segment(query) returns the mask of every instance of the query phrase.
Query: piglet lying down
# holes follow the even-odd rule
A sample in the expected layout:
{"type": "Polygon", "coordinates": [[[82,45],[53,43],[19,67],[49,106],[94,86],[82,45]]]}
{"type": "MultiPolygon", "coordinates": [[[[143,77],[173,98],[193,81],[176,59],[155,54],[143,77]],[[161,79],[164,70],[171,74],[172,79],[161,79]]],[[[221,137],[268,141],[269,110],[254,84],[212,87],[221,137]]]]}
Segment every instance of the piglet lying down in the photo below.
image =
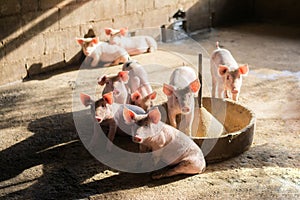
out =
{"type": "Polygon", "coordinates": [[[126,123],[130,124],[134,124],[132,131],[133,131],[133,141],[145,147],[143,149],[152,151],[153,159],[155,163],[162,161],[174,167],[158,173],[152,175],[152,179],[160,179],[160,178],[173,176],[179,174],[195,174],[202,173],[205,169],[206,163],[202,152],[200,148],[187,136],[183,133],[176,129],[160,121],[161,117],[161,114],[157,107],[156,107],[151,110],[146,114],[137,114],[133,111],[125,107],[123,111],[123,115],[126,123]]]}

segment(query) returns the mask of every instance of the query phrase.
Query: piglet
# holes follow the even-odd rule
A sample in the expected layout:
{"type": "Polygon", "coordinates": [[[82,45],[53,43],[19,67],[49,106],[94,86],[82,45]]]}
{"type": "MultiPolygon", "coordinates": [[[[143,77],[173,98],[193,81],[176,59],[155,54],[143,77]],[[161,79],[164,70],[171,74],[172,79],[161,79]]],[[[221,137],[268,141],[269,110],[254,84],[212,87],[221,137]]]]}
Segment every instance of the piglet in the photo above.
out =
{"type": "Polygon", "coordinates": [[[170,125],[176,128],[178,128],[185,133],[190,136],[192,136],[192,125],[194,117],[194,94],[198,92],[200,88],[201,84],[192,68],[186,66],[182,66],[175,69],[172,73],[170,79],[170,84],[163,84],[163,92],[167,95],[168,101],[167,99],[168,114],[170,125]],[[176,115],[181,114],[181,120],[179,128],[176,121],[176,115]]]}
{"type": "MultiPolygon", "coordinates": [[[[85,107],[91,106],[91,114],[93,118],[93,115],[100,125],[101,124],[103,123],[108,125],[109,127],[108,137],[110,141],[113,141],[117,128],[117,127],[116,123],[114,119],[114,115],[112,105],[112,97],[113,99],[112,93],[109,93],[105,95],[101,98],[95,102],[89,95],[82,93],[80,95],[81,102],[85,107]]],[[[97,144],[98,138],[98,134],[100,134],[95,131],[97,129],[95,129],[92,137],[90,142],[88,146],[88,149],[93,149],[97,144]]],[[[109,151],[111,147],[109,143],[107,143],[107,148],[109,151]]]]}
{"type": "Polygon", "coordinates": [[[238,101],[239,96],[242,83],[242,77],[248,74],[249,70],[248,65],[243,65],[239,66],[236,61],[228,50],[219,47],[219,41],[216,44],[217,49],[213,51],[210,61],[211,68],[212,84],[212,97],[215,97],[217,91],[217,97],[220,98],[224,97],[225,98],[231,98],[235,101],[238,101]]]}
{"type": "Polygon", "coordinates": [[[128,81],[129,80],[128,71],[121,71],[116,75],[109,75],[111,76],[103,75],[103,76],[98,78],[98,84],[102,86],[106,85],[105,86],[102,94],[105,94],[109,92],[113,92],[115,104],[116,103],[124,104],[129,102],[128,98],[128,93],[126,85],[125,85],[128,81]]]}
{"type": "Polygon", "coordinates": [[[132,95],[131,93],[130,104],[132,104],[140,107],[146,111],[153,107],[153,100],[157,99],[156,98],[157,93],[155,91],[144,97],[143,98],[139,91],[135,91],[132,95]]]}
{"type": "Polygon", "coordinates": [[[119,65],[117,64],[124,63],[129,60],[129,56],[126,50],[121,47],[117,45],[108,44],[107,42],[100,42],[98,38],[96,37],[92,37],[94,38],[78,38],[76,39],[78,43],[82,48],[84,54],[88,57],[92,59],[91,65],[92,67],[96,67],[99,63],[107,63],[103,66],[119,65]]]}
{"type": "Polygon", "coordinates": [[[138,114],[124,107],[123,113],[125,121],[129,124],[135,123],[136,130],[134,130],[134,134],[133,141],[146,147],[145,149],[152,151],[153,159],[155,164],[162,161],[174,167],[165,171],[159,172],[152,175],[152,179],[160,179],[160,178],[173,176],[179,174],[196,174],[204,172],[206,164],[203,154],[200,148],[188,137],[183,133],[176,129],[160,121],[161,119],[161,114],[156,106],[146,114],[138,114]]]}
{"type": "Polygon", "coordinates": [[[129,29],[123,28],[119,30],[110,28],[106,28],[105,32],[109,37],[110,35],[109,43],[111,44],[115,44],[125,49],[131,56],[141,54],[147,52],[152,52],[156,50],[157,50],[157,44],[153,37],[147,36],[137,36],[129,37],[125,36],[128,30],[129,29]]]}
{"type": "Polygon", "coordinates": [[[153,92],[152,89],[150,82],[148,80],[148,75],[146,71],[143,66],[136,61],[135,60],[131,60],[123,64],[122,70],[125,71],[129,71],[129,79],[127,85],[128,90],[131,94],[135,92],[135,91],[139,91],[143,98],[144,97],[152,93],[153,92]]]}
{"type": "MultiPolygon", "coordinates": [[[[141,114],[145,114],[145,111],[141,108],[137,106],[133,105],[125,104],[119,104],[114,102],[113,92],[110,92],[103,95],[102,98],[94,102],[89,95],[84,94],[80,94],[80,98],[84,106],[91,106],[92,114],[94,113],[95,119],[101,124],[109,126],[109,131],[107,136],[109,140],[106,146],[107,151],[111,151],[113,141],[118,128],[128,135],[132,134],[131,133],[131,126],[126,125],[123,115],[123,110],[125,107],[137,113],[141,114]]],[[[90,143],[88,148],[94,148],[97,144],[98,133],[94,132],[90,143]]]]}

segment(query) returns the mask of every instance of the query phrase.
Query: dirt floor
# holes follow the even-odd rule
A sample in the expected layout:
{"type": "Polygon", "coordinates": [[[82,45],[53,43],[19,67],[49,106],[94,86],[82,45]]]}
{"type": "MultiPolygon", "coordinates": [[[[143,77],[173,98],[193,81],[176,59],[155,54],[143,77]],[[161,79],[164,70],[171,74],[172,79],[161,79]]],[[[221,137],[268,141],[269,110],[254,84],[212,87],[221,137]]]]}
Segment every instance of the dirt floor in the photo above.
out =
{"type": "MultiPolygon", "coordinates": [[[[241,103],[255,112],[256,116],[256,128],[253,143],[249,150],[238,156],[219,163],[208,165],[206,171],[202,174],[191,176],[179,176],[158,180],[152,180],[150,173],[138,174],[120,172],[102,164],[87,151],[79,139],[74,123],[72,111],[84,110],[84,106],[74,109],[73,95],[78,86],[80,81],[86,80],[87,85],[91,83],[95,84],[95,77],[99,76],[104,73],[111,73],[119,70],[120,66],[103,69],[95,69],[88,71],[86,79],[81,78],[86,75],[77,70],[65,70],[47,74],[25,82],[0,87],[0,138],[0,199],[300,199],[300,72],[300,28],[266,24],[245,24],[213,29],[209,32],[199,33],[192,36],[203,48],[198,50],[193,47],[182,51],[191,63],[198,60],[188,51],[201,51],[204,56],[203,72],[204,76],[204,96],[210,96],[210,80],[208,68],[208,54],[214,50],[215,42],[220,41],[222,46],[230,50],[239,63],[248,63],[250,67],[250,74],[244,78],[240,99],[241,103]]],[[[163,62],[171,64],[165,68],[177,66],[179,61],[173,59],[161,51],[163,62]]],[[[162,81],[169,78],[159,69],[149,69],[156,77],[162,81]]],[[[146,54],[136,58],[149,63],[155,62],[146,54]]],[[[94,86],[91,91],[100,90],[94,86]]],[[[163,96],[158,97],[163,100],[163,96]]]]}

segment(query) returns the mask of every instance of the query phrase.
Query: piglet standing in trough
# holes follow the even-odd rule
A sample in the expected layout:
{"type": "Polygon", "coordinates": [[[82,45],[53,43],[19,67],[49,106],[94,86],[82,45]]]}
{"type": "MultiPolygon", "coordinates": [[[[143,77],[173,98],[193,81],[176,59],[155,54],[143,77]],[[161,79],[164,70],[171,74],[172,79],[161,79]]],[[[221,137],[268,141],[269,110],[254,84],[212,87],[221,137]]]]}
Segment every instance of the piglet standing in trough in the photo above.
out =
{"type": "Polygon", "coordinates": [[[133,141],[144,146],[144,149],[152,151],[153,159],[155,164],[162,161],[174,167],[161,172],[156,173],[152,175],[152,179],[159,179],[164,177],[168,177],[180,174],[195,174],[202,173],[205,169],[206,163],[202,152],[200,148],[188,137],[183,133],[176,129],[160,121],[161,119],[161,114],[156,106],[147,113],[149,114],[138,114],[126,108],[125,107],[123,113],[125,121],[129,124],[135,123],[135,128],[134,132],[133,141]]]}
{"type": "Polygon", "coordinates": [[[84,54],[88,57],[92,59],[91,64],[92,67],[96,67],[100,62],[105,63],[104,67],[105,66],[117,65],[121,63],[124,63],[129,60],[130,57],[125,49],[117,45],[108,44],[107,42],[100,42],[98,38],[99,37],[94,37],[90,38],[76,38],[76,39],[78,43],[82,48],[84,54]]]}
{"type": "Polygon", "coordinates": [[[144,97],[152,93],[153,92],[152,89],[151,85],[148,79],[148,75],[146,71],[143,66],[136,61],[134,59],[123,64],[122,70],[125,71],[129,71],[129,79],[127,85],[128,90],[131,94],[135,92],[135,91],[139,91],[140,94],[144,97]]]}
{"type": "Polygon", "coordinates": [[[128,98],[128,92],[125,84],[129,81],[128,71],[121,71],[116,75],[110,75],[112,76],[103,75],[102,77],[98,78],[98,84],[102,86],[106,85],[105,86],[103,90],[102,94],[105,94],[109,92],[113,92],[114,99],[115,103],[117,103],[124,104],[129,102],[128,98]]]}
{"type": "Polygon", "coordinates": [[[117,45],[123,48],[128,52],[130,56],[136,55],[148,52],[153,52],[158,49],[157,48],[157,44],[153,37],[147,36],[139,36],[127,37],[126,34],[128,30],[127,28],[123,28],[119,30],[118,29],[106,28],[105,31],[106,35],[110,36],[109,43],[117,45]]]}
{"type": "Polygon", "coordinates": [[[177,128],[188,135],[188,136],[192,136],[192,125],[194,117],[194,109],[195,105],[194,96],[199,90],[201,85],[194,71],[191,67],[183,66],[174,70],[171,75],[169,84],[163,84],[163,91],[168,97],[167,103],[168,111],[168,116],[171,126],[177,128]],[[176,121],[176,115],[181,114],[181,120],[179,128],[176,121]]]}
{"type": "Polygon", "coordinates": [[[224,97],[225,98],[231,98],[235,101],[238,101],[240,91],[242,84],[242,76],[247,75],[249,71],[248,65],[243,65],[239,66],[236,61],[228,50],[219,47],[219,41],[216,44],[217,49],[212,53],[210,61],[211,65],[212,87],[212,97],[215,97],[217,91],[217,97],[220,98],[224,97]]]}

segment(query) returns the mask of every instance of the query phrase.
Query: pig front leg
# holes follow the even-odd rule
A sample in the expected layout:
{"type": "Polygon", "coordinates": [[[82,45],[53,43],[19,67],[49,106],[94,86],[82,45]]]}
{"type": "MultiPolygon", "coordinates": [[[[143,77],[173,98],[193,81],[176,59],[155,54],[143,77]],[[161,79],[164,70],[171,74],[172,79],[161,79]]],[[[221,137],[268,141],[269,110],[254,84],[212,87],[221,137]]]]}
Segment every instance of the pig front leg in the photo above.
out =
{"type": "Polygon", "coordinates": [[[234,93],[232,94],[232,98],[234,101],[238,101],[239,95],[239,93],[234,93]]]}
{"type": "Polygon", "coordinates": [[[153,47],[149,47],[147,51],[149,53],[151,53],[155,51],[155,48],[153,47]]]}
{"type": "Polygon", "coordinates": [[[155,52],[157,48],[157,44],[155,40],[153,38],[147,37],[146,40],[146,42],[148,46],[147,52],[150,53],[155,52]]]}
{"type": "Polygon", "coordinates": [[[175,111],[173,106],[169,106],[169,102],[168,105],[168,113],[169,123],[172,127],[177,128],[176,115],[177,113],[175,111]]]}
{"type": "Polygon", "coordinates": [[[97,146],[95,145],[99,144],[100,139],[99,132],[98,134],[97,129],[99,125],[98,123],[94,123],[93,134],[93,135],[88,145],[88,150],[92,150],[97,146]]]}
{"type": "Polygon", "coordinates": [[[181,174],[197,174],[202,172],[203,170],[197,165],[193,165],[195,164],[188,160],[181,161],[178,165],[173,168],[157,172],[152,175],[152,179],[159,179],[167,177],[169,177],[181,174]]]}
{"type": "Polygon", "coordinates": [[[92,63],[91,61],[91,66],[94,67],[96,67],[98,64],[100,60],[100,55],[96,53],[92,53],[92,55],[91,55],[93,59],[92,63]]]}
{"type": "Polygon", "coordinates": [[[112,143],[115,137],[116,132],[117,130],[117,126],[114,120],[111,120],[110,124],[109,122],[109,130],[108,137],[109,141],[107,141],[106,150],[110,152],[112,147],[113,143],[112,143]]]}
{"type": "MultiPolygon", "coordinates": [[[[223,94],[225,91],[221,85],[219,84],[218,83],[217,97],[219,98],[223,98],[223,94]]],[[[225,94],[224,95],[225,97],[225,94]]]]}
{"type": "Polygon", "coordinates": [[[216,96],[216,85],[217,87],[216,83],[216,79],[214,78],[212,78],[212,97],[215,98],[216,96]]]}
{"type": "Polygon", "coordinates": [[[180,127],[179,131],[180,130],[186,134],[186,135],[191,137],[192,135],[192,130],[193,114],[193,109],[191,112],[185,115],[182,115],[182,119],[180,123],[180,127]]]}
{"type": "Polygon", "coordinates": [[[229,90],[224,90],[224,98],[229,98],[228,91],[229,90]]]}

